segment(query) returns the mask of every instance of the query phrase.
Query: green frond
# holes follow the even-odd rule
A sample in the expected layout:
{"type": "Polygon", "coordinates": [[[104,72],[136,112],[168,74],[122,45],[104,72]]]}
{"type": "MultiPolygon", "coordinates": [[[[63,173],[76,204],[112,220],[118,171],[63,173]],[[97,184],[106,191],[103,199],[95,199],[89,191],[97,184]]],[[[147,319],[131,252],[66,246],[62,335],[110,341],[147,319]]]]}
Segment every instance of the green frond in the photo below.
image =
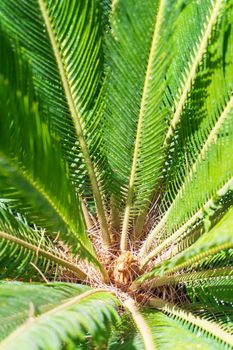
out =
{"type": "Polygon", "coordinates": [[[216,268],[215,270],[203,271],[197,275],[197,279],[195,282],[195,273],[190,274],[189,278],[185,283],[185,288],[188,298],[191,303],[186,303],[186,308],[197,316],[203,317],[208,320],[212,320],[218,324],[229,333],[233,334],[233,317],[232,308],[233,304],[232,293],[233,287],[232,276],[233,272],[232,268],[216,268]],[[201,280],[201,273],[205,277],[201,280]]]}
{"type": "MultiPolygon", "coordinates": [[[[208,231],[214,227],[217,222],[221,220],[221,219],[229,209],[229,208],[233,206],[233,194],[232,189],[228,190],[225,194],[221,193],[221,196],[215,197],[212,203],[205,207],[201,216],[202,220],[197,221],[194,225],[192,225],[186,230],[185,225],[179,230],[175,232],[181,234],[177,235],[176,244],[170,255],[170,257],[175,255],[189,247],[204,233],[208,231]]],[[[169,240],[171,243],[171,236],[164,240],[165,245],[169,240]]]]}
{"type": "Polygon", "coordinates": [[[162,109],[163,101],[163,95],[166,85],[165,76],[170,60],[168,48],[170,44],[169,37],[171,33],[163,29],[170,26],[177,9],[167,1],[148,1],[142,3],[130,1],[118,1],[115,5],[111,17],[111,30],[107,40],[107,67],[108,71],[106,85],[106,144],[109,162],[113,172],[113,180],[112,189],[117,206],[126,205],[123,222],[122,235],[122,250],[127,235],[131,218],[137,213],[143,212],[147,208],[159,176],[163,159],[162,157],[163,137],[166,127],[166,109],[162,109]],[[147,36],[143,35],[146,31],[147,36]]]}
{"type": "Polygon", "coordinates": [[[182,117],[182,113],[189,95],[190,90],[192,91],[193,85],[192,87],[193,82],[196,78],[198,67],[206,53],[206,50],[212,38],[216,23],[221,14],[221,10],[223,6],[223,1],[219,0],[214,1],[204,0],[198,2],[190,1],[185,4],[183,2],[183,10],[176,22],[176,30],[174,34],[174,43],[176,50],[176,54],[172,62],[167,76],[168,82],[168,87],[166,92],[167,104],[169,106],[170,114],[169,127],[166,134],[165,145],[174,140],[174,135],[182,117]]]}
{"type": "MultiPolygon", "coordinates": [[[[155,235],[162,231],[163,234],[163,226],[168,216],[165,215],[148,237],[141,249],[140,254],[142,256],[146,255],[143,260],[143,265],[146,265],[151,259],[155,257],[167,247],[171,244],[174,248],[171,253],[170,256],[176,255],[180,250],[183,250],[190,246],[188,241],[189,237],[193,235],[199,237],[205,232],[209,230],[209,228],[214,226],[218,220],[216,222],[216,216],[219,215],[219,220],[221,217],[221,210],[225,213],[232,205],[233,195],[233,180],[232,178],[226,182],[213,197],[208,200],[201,209],[194,213],[195,214],[173,233],[165,239],[161,240],[161,236],[159,238],[161,242],[148,254],[145,253],[148,247],[153,240],[155,235]],[[174,243],[178,244],[174,247],[174,243]],[[185,241],[188,242],[188,244],[185,244],[185,241]]],[[[193,243],[192,239],[190,243],[193,243]]],[[[169,210],[167,213],[169,214],[169,210]]]]}
{"type": "Polygon", "coordinates": [[[197,221],[201,208],[207,206],[210,200],[232,179],[232,157],[228,156],[232,153],[233,107],[232,88],[232,65],[233,59],[232,54],[233,38],[232,31],[229,31],[229,23],[226,17],[233,17],[233,9],[230,3],[221,11],[217,25],[213,31],[206,54],[201,62],[191,91],[185,104],[179,129],[176,135],[177,141],[173,144],[173,148],[167,168],[170,175],[165,186],[166,194],[163,199],[164,216],[149,236],[141,252],[142,256],[152,247],[154,239],[162,232],[162,239],[170,237],[188,221],[191,225],[197,221]],[[223,56],[223,44],[227,46],[223,56]],[[202,95],[207,96],[204,100],[202,95]]]}
{"type": "Polygon", "coordinates": [[[80,205],[73,186],[70,180],[68,168],[63,159],[59,141],[51,130],[41,117],[40,100],[33,89],[31,72],[22,58],[20,49],[12,50],[6,37],[1,34],[0,95],[1,124],[0,133],[0,171],[1,185],[0,192],[2,198],[11,199],[8,205],[25,215],[28,221],[47,229],[47,233],[55,237],[59,233],[61,239],[70,245],[74,252],[98,264],[91,244],[85,231],[80,205]]]}
{"type": "MultiPolygon", "coordinates": [[[[160,350],[169,349],[169,350],[181,348],[187,350],[197,349],[206,350],[219,349],[223,350],[231,348],[232,337],[229,331],[221,327],[221,322],[217,323],[212,321],[206,320],[204,316],[202,319],[186,310],[183,310],[177,307],[173,308],[171,304],[167,304],[162,300],[156,300],[156,305],[152,300],[151,303],[152,308],[156,307],[157,309],[153,309],[145,308],[140,310],[141,315],[149,328],[154,340],[153,350],[157,349],[160,350]]],[[[146,349],[141,336],[139,332],[132,322],[130,315],[123,315],[120,327],[113,329],[113,334],[109,341],[109,350],[127,350],[129,349],[142,350],[146,349]]]]}
{"type": "MultiPolygon", "coordinates": [[[[209,269],[201,271],[195,272],[187,272],[169,276],[162,277],[158,279],[153,283],[153,287],[164,285],[175,285],[184,286],[191,289],[193,289],[194,293],[196,289],[200,289],[204,290],[209,288],[215,290],[215,288],[219,287],[219,293],[222,288],[223,292],[225,288],[231,288],[233,281],[232,282],[233,269],[229,267],[222,267],[224,268],[209,269]]],[[[196,294],[199,295],[199,293],[196,294]]]]}
{"type": "Polygon", "coordinates": [[[148,317],[151,323],[154,327],[155,337],[158,345],[158,349],[166,349],[177,348],[192,349],[196,348],[205,349],[231,349],[233,344],[233,337],[229,331],[225,329],[220,323],[206,317],[200,317],[184,309],[165,302],[162,300],[154,300],[152,299],[150,303],[151,307],[159,308],[162,311],[148,312],[148,317]]]}
{"type": "Polygon", "coordinates": [[[161,277],[154,280],[151,287],[155,288],[163,285],[166,286],[174,286],[178,290],[182,290],[192,304],[187,303],[186,306],[191,311],[195,312],[200,315],[206,315],[210,318],[218,320],[220,322],[232,332],[233,330],[232,307],[233,301],[232,297],[233,285],[233,269],[230,267],[220,267],[222,268],[203,269],[202,271],[194,272],[180,272],[179,274],[161,277]]]}
{"type": "Polygon", "coordinates": [[[169,260],[165,261],[147,273],[138,278],[133,285],[137,286],[149,279],[156,277],[158,278],[175,274],[175,273],[183,270],[188,271],[203,265],[207,267],[211,268],[211,264],[215,261],[223,261],[223,265],[226,266],[232,261],[233,243],[233,236],[232,234],[233,230],[232,226],[233,214],[233,206],[216,225],[212,229],[201,236],[193,245],[169,260]]]}
{"type": "Polygon", "coordinates": [[[56,284],[49,283],[47,284],[25,284],[18,282],[0,282],[0,301],[1,307],[0,330],[0,339],[1,341],[28,319],[30,315],[33,316],[30,312],[37,315],[47,310],[63,301],[80,293],[80,294],[90,290],[88,287],[80,285],[56,284]]]}
{"type": "Polygon", "coordinates": [[[111,23],[111,30],[107,38],[106,50],[108,75],[105,87],[106,101],[106,134],[105,136],[109,162],[114,173],[113,178],[112,191],[119,206],[126,197],[125,190],[128,184],[130,169],[132,161],[133,147],[136,132],[138,117],[138,107],[135,106],[135,98],[139,101],[140,97],[137,86],[143,86],[144,73],[146,70],[146,60],[150,46],[150,40],[149,36],[145,38],[139,33],[147,32],[151,32],[151,28],[153,22],[154,16],[158,8],[158,1],[147,1],[144,5],[139,2],[135,5],[132,1],[117,1],[112,4],[111,23]],[[136,24],[135,30],[129,30],[130,23],[136,24]],[[137,41],[137,45],[133,44],[137,41]],[[139,83],[135,84],[136,80],[139,83]]]}
{"type": "Polygon", "coordinates": [[[0,284],[1,323],[0,321],[1,336],[0,349],[42,349],[57,349],[68,343],[85,341],[87,336],[93,345],[98,345],[105,344],[110,334],[110,327],[120,319],[116,310],[119,303],[115,297],[107,291],[76,285],[56,284],[37,285],[15,284],[0,284]]]}
{"type": "Polygon", "coordinates": [[[163,141],[167,125],[167,110],[164,99],[164,93],[167,86],[166,73],[169,67],[171,59],[172,34],[175,20],[180,11],[179,1],[176,5],[166,1],[149,1],[141,3],[119,1],[114,3],[111,17],[111,30],[107,40],[107,57],[106,102],[106,142],[109,162],[113,172],[112,192],[117,206],[125,205],[123,220],[121,250],[127,249],[127,237],[131,219],[136,215],[140,215],[140,224],[136,226],[135,236],[139,236],[145,219],[146,212],[154,194],[156,185],[161,174],[161,170],[164,159],[163,141]]]}
{"type": "Polygon", "coordinates": [[[212,306],[213,308],[216,303],[224,312],[224,305],[228,306],[229,310],[231,310],[233,302],[232,296],[233,284],[233,268],[218,268],[220,269],[209,270],[193,273],[184,274],[184,276],[180,276],[182,280],[180,282],[185,285],[186,290],[188,296],[192,302],[196,302],[199,309],[201,309],[200,305],[208,306],[207,310],[212,306]]]}
{"type": "Polygon", "coordinates": [[[185,268],[192,268],[192,266],[196,264],[203,259],[213,256],[222,250],[227,249],[233,248],[232,222],[233,216],[233,208],[231,208],[218,223],[214,226],[212,230],[202,235],[192,246],[176,256],[168,262],[163,263],[165,268],[166,264],[170,268],[175,269],[179,268],[185,264],[185,268]]]}
{"type": "Polygon", "coordinates": [[[0,203],[0,274],[1,278],[19,278],[29,280],[29,278],[36,276],[38,277],[38,271],[44,275],[51,277],[58,270],[62,275],[62,270],[69,270],[76,274],[78,278],[85,279],[86,277],[85,273],[81,271],[75,263],[71,263],[66,257],[59,252],[52,240],[47,237],[45,230],[39,229],[36,226],[30,227],[25,218],[21,215],[13,213],[4,203],[0,203]]]}
{"type": "Polygon", "coordinates": [[[101,113],[102,104],[101,100],[102,70],[102,31],[98,3],[92,0],[54,2],[52,1],[38,0],[23,1],[19,4],[14,0],[9,1],[3,1],[1,8],[1,19],[3,27],[15,43],[17,40],[24,49],[24,54],[32,68],[36,88],[42,98],[44,107],[47,112],[46,123],[51,124],[60,137],[69,163],[72,177],[80,189],[80,194],[89,197],[90,193],[89,186],[91,186],[94,195],[99,218],[105,243],[109,244],[109,239],[102,191],[104,187],[103,179],[108,169],[102,155],[102,128],[101,113]],[[88,182],[85,180],[87,173],[89,178],[88,182]],[[17,20],[14,19],[17,13],[17,20]]]}

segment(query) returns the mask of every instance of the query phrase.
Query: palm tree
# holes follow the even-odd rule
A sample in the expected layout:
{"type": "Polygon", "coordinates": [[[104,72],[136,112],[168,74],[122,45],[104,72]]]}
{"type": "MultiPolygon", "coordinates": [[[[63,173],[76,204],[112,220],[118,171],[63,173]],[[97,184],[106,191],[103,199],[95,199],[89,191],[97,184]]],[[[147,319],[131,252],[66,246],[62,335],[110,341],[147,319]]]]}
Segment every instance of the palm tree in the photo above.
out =
{"type": "Polygon", "coordinates": [[[0,199],[0,350],[157,349],[233,349],[233,271],[231,266],[233,257],[233,156],[233,0],[220,0],[1,0],[0,23],[0,199]]]}

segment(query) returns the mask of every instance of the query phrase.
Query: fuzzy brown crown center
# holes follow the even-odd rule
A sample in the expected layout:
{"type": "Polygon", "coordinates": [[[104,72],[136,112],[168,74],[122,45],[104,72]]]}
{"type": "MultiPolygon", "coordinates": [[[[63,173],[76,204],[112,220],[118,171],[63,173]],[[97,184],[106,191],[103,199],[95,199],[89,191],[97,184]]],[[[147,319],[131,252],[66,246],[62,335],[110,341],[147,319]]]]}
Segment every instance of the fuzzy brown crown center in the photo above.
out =
{"type": "Polygon", "coordinates": [[[126,286],[131,284],[136,277],[140,275],[140,273],[141,273],[138,259],[129,251],[125,251],[127,252],[122,253],[115,261],[113,272],[113,276],[115,283],[119,286],[126,286]]]}

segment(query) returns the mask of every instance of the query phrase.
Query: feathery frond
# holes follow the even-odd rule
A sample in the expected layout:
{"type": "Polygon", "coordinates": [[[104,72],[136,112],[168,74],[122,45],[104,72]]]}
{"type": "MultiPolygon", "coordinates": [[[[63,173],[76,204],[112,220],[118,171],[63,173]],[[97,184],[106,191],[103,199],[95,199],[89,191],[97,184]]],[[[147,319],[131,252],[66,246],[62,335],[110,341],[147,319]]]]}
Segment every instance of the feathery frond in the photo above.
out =
{"type": "Polygon", "coordinates": [[[148,279],[161,276],[170,275],[183,270],[187,271],[194,268],[194,265],[197,269],[198,264],[206,263],[207,264],[218,255],[216,254],[226,251],[230,251],[229,256],[224,254],[218,258],[221,260],[224,260],[227,265],[227,259],[231,259],[233,244],[232,226],[233,212],[233,208],[231,208],[224,216],[219,223],[214,226],[212,230],[204,234],[191,246],[185,250],[169,260],[165,261],[161,264],[153,269],[149,272],[143,275],[137,280],[134,283],[135,286],[142,283],[148,279]]]}
{"type": "Polygon", "coordinates": [[[12,50],[8,41],[2,33],[1,47],[0,104],[1,109],[0,150],[1,197],[13,200],[9,204],[13,208],[17,207],[17,211],[23,212],[29,221],[49,230],[47,231],[56,238],[59,231],[61,239],[68,243],[75,252],[97,264],[98,262],[90,242],[85,231],[80,205],[73,186],[70,181],[68,168],[62,158],[61,148],[57,139],[40,116],[40,100],[33,91],[31,71],[26,67],[26,63],[19,59],[20,55],[20,49],[12,50]],[[17,81],[13,78],[17,71],[17,81]],[[25,84],[25,77],[28,78],[25,84]]]}
{"type": "MultiPolygon", "coordinates": [[[[101,54],[102,32],[99,19],[98,7],[96,2],[92,0],[74,1],[64,1],[54,4],[53,1],[38,0],[23,1],[16,5],[14,0],[2,2],[1,17],[4,28],[14,40],[18,40],[22,47],[35,76],[35,85],[44,102],[44,108],[49,111],[47,122],[51,124],[56,131],[60,135],[73,176],[81,187],[87,173],[95,199],[103,236],[106,244],[110,243],[103,200],[101,178],[105,174],[106,168],[102,163],[103,159],[101,151],[101,123],[99,110],[100,106],[100,96],[102,71],[101,54]],[[98,163],[103,171],[98,172],[98,163]],[[17,13],[17,21],[15,21],[15,13],[17,13]],[[72,50],[75,44],[76,49],[72,50]]],[[[86,186],[81,191],[81,196],[86,186]]],[[[89,190],[85,195],[89,196],[89,190]]]]}
{"type": "Polygon", "coordinates": [[[117,299],[108,292],[98,289],[94,290],[81,286],[70,286],[65,284],[31,285],[4,284],[0,286],[0,303],[6,307],[2,307],[0,312],[2,317],[8,313],[8,321],[1,325],[1,336],[0,349],[39,349],[44,348],[57,349],[64,344],[71,343],[77,341],[83,342],[89,334],[94,345],[104,343],[109,335],[110,324],[114,324],[119,318],[116,311],[118,303],[117,299]],[[19,326],[13,332],[9,334],[15,326],[19,326]],[[14,313],[16,308],[17,314],[14,313]],[[11,305],[9,309],[7,305],[11,305]]]}
{"type": "MultiPolygon", "coordinates": [[[[183,309],[172,304],[166,303],[160,300],[151,300],[150,304],[153,308],[159,306],[160,310],[166,315],[160,313],[156,314],[151,313],[151,318],[160,319],[158,339],[160,344],[166,348],[166,344],[164,344],[163,332],[168,328],[171,336],[172,344],[181,344],[181,334],[183,334],[183,340],[184,348],[190,349],[190,340],[193,339],[191,343],[192,347],[196,346],[205,349],[231,349],[233,344],[233,336],[222,327],[213,321],[206,318],[201,318],[183,309]],[[193,338],[194,334],[196,338],[193,338]],[[166,318],[166,323],[164,322],[166,318]]],[[[169,350],[171,345],[167,341],[169,350]]]]}
{"type": "Polygon", "coordinates": [[[153,241],[162,232],[162,240],[170,236],[173,242],[172,236],[180,227],[188,222],[192,225],[199,219],[200,210],[208,204],[225,185],[231,181],[233,165],[231,156],[232,150],[233,100],[232,96],[233,84],[231,76],[233,58],[232,54],[233,36],[229,29],[229,22],[225,20],[226,16],[232,17],[233,13],[232,3],[225,7],[219,13],[219,19],[214,27],[208,43],[207,51],[199,66],[192,89],[185,104],[179,129],[176,136],[177,140],[172,146],[173,150],[169,156],[171,160],[167,165],[167,169],[170,174],[167,179],[168,183],[165,187],[166,194],[163,200],[163,210],[164,214],[161,220],[147,238],[140,255],[146,255],[153,247],[153,241]],[[222,45],[225,40],[226,50],[222,56],[222,45]],[[197,93],[202,89],[203,93],[197,93]],[[203,100],[203,94],[207,97],[203,100]],[[177,176],[173,171],[177,171],[177,176]]]}
{"type": "Polygon", "coordinates": [[[0,203],[0,272],[1,278],[16,278],[20,277],[25,280],[38,275],[37,271],[40,271],[44,274],[52,275],[52,272],[56,272],[58,270],[66,269],[76,274],[79,279],[86,279],[86,274],[80,270],[81,269],[59,252],[52,240],[47,237],[44,230],[39,229],[36,227],[30,227],[25,218],[18,214],[14,215],[12,211],[8,209],[4,203],[0,203]],[[36,271],[34,266],[38,269],[36,271]]]}
{"type": "Polygon", "coordinates": [[[112,189],[117,207],[125,203],[125,210],[123,220],[121,250],[127,249],[127,238],[130,222],[135,213],[144,211],[150,200],[160,170],[162,159],[161,154],[163,144],[162,140],[166,125],[166,110],[161,110],[162,98],[166,85],[165,76],[169,61],[168,57],[169,35],[162,36],[163,28],[170,25],[173,11],[175,11],[168,1],[157,1],[138,2],[128,1],[127,5],[123,0],[117,2],[111,17],[111,30],[107,42],[107,56],[108,72],[106,84],[106,117],[107,121],[106,134],[106,142],[109,162],[113,172],[113,180],[112,189]],[[145,40],[143,35],[144,31],[150,33],[145,40]],[[134,29],[128,34],[129,23],[134,29]],[[160,83],[160,89],[157,88],[160,83]]]}

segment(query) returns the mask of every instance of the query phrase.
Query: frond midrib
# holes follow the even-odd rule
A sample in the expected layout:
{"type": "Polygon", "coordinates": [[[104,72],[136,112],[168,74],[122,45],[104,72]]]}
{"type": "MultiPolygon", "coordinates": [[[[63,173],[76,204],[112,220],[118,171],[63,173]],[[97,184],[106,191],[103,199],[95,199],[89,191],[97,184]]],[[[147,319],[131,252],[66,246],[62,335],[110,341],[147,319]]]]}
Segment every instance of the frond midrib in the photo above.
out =
{"type": "Polygon", "coordinates": [[[40,246],[32,244],[17,237],[2,231],[0,231],[0,238],[9,241],[25,248],[31,251],[36,253],[36,255],[45,257],[45,258],[58,264],[59,266],[64,267],[75,273],[80,280],[84,280],[88,277],[87,276],[79,267],[74,264],[70,263],[69,261],[41,248],[40,246]]]}
{"type": "Polygon", "coordinates": [[[136,326],[143,341],[145,348],[145,350],[156,350],[155,343],[153,339],[150,327],[147,324],[143,316],[140,312],[135,302],[131,299],[128,299],[123,302],[124,307],[129,311],[132,318],[136,326]]]}
{"type": "Polygon", "coordinates": [[[56,36],[53,31],[47,11],[46,5],[44,4],[44,0],[38,0],[40,11],[45,23],[46,28],[50,39],[51,44],[57,64],[66,97],[75,129],[87,168],[93,192],[95,199],[97,212],[102,230],[103,243],[108,247],[111,243],[110,234],[109,236],[107,221],[103,201],[96,174],[89,152],[88,146],[85,140],[80,120],[80,116],[76,108],[74,100],[67,76],[65,70],[65,68],[63,64],[62,57],[57,44],[56,36]]]}

